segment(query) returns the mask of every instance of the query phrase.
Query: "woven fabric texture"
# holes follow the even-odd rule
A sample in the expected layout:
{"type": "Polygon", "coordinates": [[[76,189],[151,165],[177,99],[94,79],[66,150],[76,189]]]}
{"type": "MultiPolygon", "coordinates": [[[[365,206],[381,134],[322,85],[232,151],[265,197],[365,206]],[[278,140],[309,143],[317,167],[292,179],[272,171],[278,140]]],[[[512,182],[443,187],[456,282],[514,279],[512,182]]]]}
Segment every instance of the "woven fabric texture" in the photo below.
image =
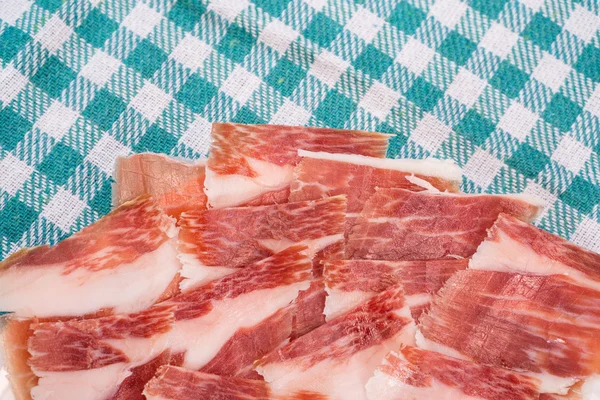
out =
{"type": "Polygon", "coordinates": [[[594,0],[335,0],[0,0],[0,255],[4,257],[22,247],[56,242],[110,211],[111,172],[115,156],[148,150],[192,158],[207,156],[211,121],[325,126],[394,133],[388,157],[453,158],[464,170],[463,191],[474,193],[526,192],[539,196],[548,206],[536,225],[600,252],[600,2],[594,0]]]}

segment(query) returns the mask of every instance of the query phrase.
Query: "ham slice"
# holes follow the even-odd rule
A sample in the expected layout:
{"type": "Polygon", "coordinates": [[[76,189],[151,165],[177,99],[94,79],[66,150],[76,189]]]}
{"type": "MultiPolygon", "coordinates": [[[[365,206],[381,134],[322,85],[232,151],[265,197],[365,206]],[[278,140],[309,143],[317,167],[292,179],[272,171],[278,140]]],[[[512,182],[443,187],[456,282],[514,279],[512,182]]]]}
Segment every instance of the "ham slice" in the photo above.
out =
{"type": "Polygon", "coordinates": [[[206,195],[204,194],[205,160],[190,161],[171,158],[161,154],[143,153],[125,157],[118,158],[115,167],[113,191],[113,204],[119,205],[143,195],[150,195],[163,210],[169,215],[176,218],[184,211],[199,209],[206,209],[206,195]]]}
{"type": "Polygon", "coordinates": [[[444,193],[414,192],[403,189],[379,189],[369,198],[351,230],[346,245],[346,259],[410,260],[465,258],[470,257],[485,238],[487,229],[491,228],[500,213],[507,213],[525,221],[533,221],[540,208],[527,197],[512,195],[468,195],[444,193]]]}
{"type": "Polygon", "coordinates": [[[204,283],[233,272],[238,268],[262,259],[293,245],[300,244],[307,245],[311,254],[321,258],[334,258],[343,256],[343,238],[346,201],[343,195],[320,200],[253,207],[240,207],[188,212],[183,214],[180,221],[179,248],[183,265],[182,274],[185,279],[180,286],[185,288],[204,283]]]}
{"type": "Polygon", "coordinates": [[[360,131],[338,130],[326,128],[315,128],[268,125],[244,125],[228,123],[214,123],[212,127],[212,139],[210,155],[208,160],[205,183],[209,206],[217,208],[245,205],[262,205],[286,202],[289,195],[289,186],[293,179],[293,170],[299,159],[296,150],[301,149],[312,151],[326,151],[332,153],[349,153],[382,158],[386,155],[389,135],[360,131]]]}
{"type": "Polygon", "coordinates": [[[400,400],[423,399],[466,400],[537,400],[539,396],[539,380],[522,374],[500,368],[482,365],[475,363],[446,356],[439,353],[423,350],[405,345],[399,352],[392,352],[386,356],[384,360],[366,386],[368,400],[400,400]]]}
{"type": "Polygon", "coordinates": [[[470,264],[470,268],[475,269],[526,273],[546,275],[555,274],[561,274],[566,275],[575,280],[581,285],[600,290],[600,255],[577,246],[561,238],[519,220],[509,215],[501,214],[489,233],[488,237],[478,248],[470,264]]]}
{"type": "Polygon", "coordinates": [[[433,297],[451,275],[457,271],[467,269],[468,259],[457,260],[399,261],[351,260],[333,260],[324,262],[324,269],[323,273],[327,294],[325,309],[326,320],[330,320],[344,313],[393,285],[402,284],[413,319],[418,322],[422,313],[428,310],[431,301],[433,297]]]}
{"type": "Polygon", "coordinates": [[[541,392],[547,393],[566,394],[570,386],[582,379],[600,372],[600,292],[580,285],[565,275],[526,275],[515,273],[467,269],[454,274],[438,293],[428,313],[421,316],[417,341],[419,347],[486,364],[508,368],[528,373],[541,379],[541,392]]]}
{"type": "Polygon", "coordinates": [[[299,393],[307,393],[333,399],[354,399],[358,400],[366,398],[365,385],[380,361],[389,351],[399,348],[401,343],[410,344],[414,342],[415,326],[405,301],[402,286],[394,286],[372,298],[349,312],[334,319],[290,343],[272,352],[256,363],[258,371],[270,385],[272,390],[280,396],[293,396],[299,393]]]}
{"type": "Polygon", "coordinates": [[[155,373],[156,369],[170,360],[170,353],[165,351],[168,334],[174,321],[173,308],[166,306],[156,306],[148,310],[129,315],[115,315],[93,319],[58,322],[33,323],[30,328],[33,334],[29,340],[28,350],[31,355],[28,363],[38,379],[37,383],[31,390],[32,399],[57,400],[143,400],[142,393],[144,385],[155,373]]]}
{"type": "Polygon", "coordinates": [[[20,251],[0,263],[0,310],[13,312],[15,317],[75,317],[103,312],[130,313],[145,309],[161,299],[171,295],[180,267],[176,252],[175,236],[177,232],[173,220],[167,216],[146,196],[124,204],[103,218],[53,247],[44,246],[20,251]]]}

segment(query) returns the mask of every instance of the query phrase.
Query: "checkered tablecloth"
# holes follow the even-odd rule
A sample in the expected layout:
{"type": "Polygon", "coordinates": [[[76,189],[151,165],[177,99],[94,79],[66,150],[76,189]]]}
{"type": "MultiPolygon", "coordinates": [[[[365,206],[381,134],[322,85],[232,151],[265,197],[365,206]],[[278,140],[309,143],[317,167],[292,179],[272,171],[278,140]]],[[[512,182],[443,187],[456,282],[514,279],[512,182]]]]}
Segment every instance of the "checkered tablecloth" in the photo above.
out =
{"type": "Polygon", "coordinates": [[[536,221],[539,226],[600,252],[600,6],[597,0],[153,0],[0,0],[0,252],[3,257],[20,247],[56,242],[109,212],[113,158],[133,152],[152,151],[193,158],[207,155],[210,121],[326,126],[395,133],[388,157],[436,157],[453,159],[464,168],[464,192],[527,192],[540,196],[547,204],[547,211],[536,221]]]}

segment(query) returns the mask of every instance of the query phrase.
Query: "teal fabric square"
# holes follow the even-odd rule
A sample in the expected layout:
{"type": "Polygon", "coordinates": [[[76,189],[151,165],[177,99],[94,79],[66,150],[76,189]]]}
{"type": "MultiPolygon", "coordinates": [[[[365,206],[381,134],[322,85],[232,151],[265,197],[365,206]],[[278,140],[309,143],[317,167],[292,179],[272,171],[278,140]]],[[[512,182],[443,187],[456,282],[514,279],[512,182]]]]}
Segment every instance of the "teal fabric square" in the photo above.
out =
{"type": "Polygon", "coordinates": [[[504,7],[509,0],[470,0],[469,3],[472,8],[489,17],[493,19],[497,18],[504,7]]]}
{"type": "Polygon", "coordinates": [[[35,0],[36,5],[37,5],[49,11],[50,12],[55,12],[64,2],[65,4],[65,0],[35,0]]]}
{"type": "Polygon", "coordinates": [[[482,145],[494,130],[495,126],[492,122],[482,116],[476,110],[472,109],[467,112],[465,117],[454,128],[455,131],[468,139],[476,145],[482,145]]]}
{"type": "Polygon", "coordinates": [[[282,14],[283,10],[285,10],[287,6],[292,0],[254,0],[254,3],[259,7],[273,16],[278,17],[282,14]]]}
{"type": "Polygon", "coordinates": [[[14,242],[18,241],[29,228],[36,219],[38,215],[35,210],[27,206],[16,197],[9,199],[9,200],[5,206],[0,212],[0,221],[3,221],[0,225],[0,235],[6,237],[9,241],[14,242]]]}
{"type": "Polygon", "coordinates": [[[102,185],[101,189],[97,192],[89,203],[90,207],[101,215],[104,215],[111,211],[112,195],[112,185],[109,180],[102,185]]]}
{"type": "Polygon", "coordinates": [[[193,113],[199,113],[203,111],[205,107],[218,92],[218,90],[214,85],[197,74],[192,74],[177,94],[176,99],[190,109],[193,113]]]}
{"type": "Polygon", "coordinates": [[[489,82],[496,88],[509,97],[513,98],[517,97],[520,92],[529,79],[529,75],[507,61],[503,61],[498,69],[489,82]]]}
{"type": "Polygon", "coordinates": [[[154,74],[168,58],[166,54],[159,48],[146,39],[143,39],[130,54],[125,61],[125,64],[131,68],[139,72],[143,77],[148,79],[152,77],[154,74]]]}
{"type": "Polygon", "coordinates": [[[530,40],[545,50],[548,50],[558,35],[561,31],[561,27],[541,13],[537,13],[523,31],[522,35],[524,39],[530,40]]]}
{"type": "Polygon", "coordinates": [[[58,141],[51,152],[47,155],[39,166],[39,171],[45,175],[57,185],[64,185],[75,170],[83,161],[83,157],[75,150],[68,146],[58,141]]]}
{"type": "Polygon", "coordinates": [[[191,31],[199,21],[201,16],[206,12],[206,6],[199,0],[178,0],[171,9],[168,14],[169,19],[182,28],[187,31],[191,31]]]}
{"type": "Polygon", "coordinates": [[[298,85],[306,76],[306,71],[299,66],[286,59],[281,59],[274,68],[270,71],[265,80],[270,85],[286,97],[291,95],[298,85]]]}
{"type": "Polygon", "coordinates": [[[83,111],[82,115],[94,122],[103,130],[109,130],[113,124],[126,109],[126,104],[118,97],[109,92],[105,89],[101,89],[96,94],[92,100],[83,111]]]}
{"type": "Polygon", "coordinates": [[[376,48],[373,45],[369,44],[357,59],[354,63],[354,67],[366,73],[375,79],[380,79],[381,77],[393,63],[393,59],[376,48]]]}
{"type": "Polygon", "coordinates": [[[218,45],[217,49],[220,53],[234,61],[240,63],[244,60],[245,56],[251,51],[257,40],[249,33],[240,27],[233,25],[228,28],[227,32],[218,45]]]}
{"type": "Polygon", "coordinates": [[[321,13],[316,13],[303,33],[304,37],[308,39],[322,47],[328,47],[343,29],[339,24],[321,13]]]}
{"type": "Polygon", "coordinates": [[[552,99],[546,108],[542,115],[545,120],[554,125],[564,132],[568,131],[577,118],[581,114],[582,109],[579,105],[560,93],[557,93],[552,99]]]}
{"type": "Polygon", "coordinates": [[[146,131],[137,144],[132,148],[136,152],[151,152],[169,154],[173,148],[177,145],[178,139],[173,135],[158,126],[159,125],[154,124],[146,131]]]}
{"type": "Polygon", "coordinates": [[[100,48],[118,27],[118,23],[109,18],[97,9],[92,9],[84,21],[75,30],[80,36],[93,46],[100,48]]]}
{"type": "Polygon", "coordinates": [[[435,106],[439,99],[443,96],[443,92],[422,77],[418,77],[412,86],[406,94],[406,98],[414,103],[425,111],[431,111],[435,106]]]}
{"type": "Polygon", "coordinates": [[[576,70],[596,82],[600,82],[600,49],[591,44],[587,46],[579,57],[575,65],[574,66],[576,70]]]}
{"type": "Polygon", "coordinates": [[[550,159],[548,156],[527,144],[522,144],[512,155],[506,162],[507,165],[515,169],[528,178],[533,179],[543,170],[546,165],[550,163],[550,159]]]}
{"type": "Polygon", "coordinates": [[[591,212],[594,206],[600,202],[600,188],[594,185],[580,176],[576,176],[571,184],[566,191],[562,193],[559,197],[562,201],[577,209],[581,212],[586,214],[591,212]]]}
{"type": "Polygon", "coordinates": [[[18,143],[22,140],[24,135],[32,128],[32,123],[14,111],[10,107],[6,107],[0,110],[0,145],[7,150],[13,150],[18,143]]]}
{"type": "Polygon", "coordinates": [[[3,32],[0,36],[0,57],[5,64],[9,62],[16,56],[18,52],[22,50],[26,43],[30,41],[31,37],[26,33],[12,26],[8,26],[3,32]]]}
{"type": "Polygon", "coordinates": [[[460,65],[464,65],[477,47],[476,43],[473,42],[465,37],[454,31],[452,31],[442,43],[438,50],[440,54],[460,65]]]}
{"type": "Polygon", "coordinates": [[[343,128],[350,115],[356,110],[357,105],[348,98],[333,89],[326,96],[314,113],[316,117],[322,121],[328,126],[336,128],[343,128]]]}
{"type": "Polygon", "coordinates": [[[233,122],[239,123],[250,124],[266,124],[267,122],[262,119],[246,106],[242,106],[233,119],[233,122]]]}
{"type": "Polygon", "coordinates": [[[48,57],[48,59],[31,79],[31,82],[47,93],[51,97],[56,98],[60,96],[63,90],[67,88],[72,81],[76,78],[76,73],[61,62],[55,55],[48,57]]]}
{"type": "Polygon", "coordinates": [[[402,0],[395,8],[388,19],[391,25],[404,32],[407,34],[411,34],[415,33],[417,29],[426,18],[426,14],[422,9],[418,8],[404,0],[402,0]]]}

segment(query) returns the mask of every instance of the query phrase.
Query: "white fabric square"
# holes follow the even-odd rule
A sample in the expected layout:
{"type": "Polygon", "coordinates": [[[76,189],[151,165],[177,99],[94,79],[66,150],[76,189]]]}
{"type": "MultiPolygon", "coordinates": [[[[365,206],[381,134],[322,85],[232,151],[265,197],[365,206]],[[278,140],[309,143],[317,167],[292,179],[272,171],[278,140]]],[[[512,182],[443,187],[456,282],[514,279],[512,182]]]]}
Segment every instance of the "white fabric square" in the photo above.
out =
{"type": "Polygon", "coordinates": [[[317,11],[321,11],[328,2],[328,0],[303,0],[303,2],[307,4],[313,8],[317,11]]]}
{"type": "Polygon", "coordinates": [[[343,73],[344,73],[350,64],[346,61],[327,51],[323,50],[315,59],[308,72],[311,75],[330,87],[334,87],[343,73]]]}
{"type": "Polygon", "coordinates": [[[532,77],[547,86],[554,91],[558,91],[571,71],[571,67],[549,54],[544,52],[542,58],[537,66],[532,73],[532,77]]]}
{"type": "Polygon", "coordinates": [[[588,99],[585,104],[585,105],[584,109],[599,118],[600,118],[600,84],[597,84],[595,90],[591,96],[588,99]]]}
{"type": "Polygon", "coordinates": [[[6,23],[14,25],[19,18],[26,12],[28,11],[33,3],[33,1],[27,0],[0,0],[0,19],[6,23]]]}
{"type": "Polygon", "coordinates": [[[201,155],[207,155],[210,145],[211,122],[198,115],[194,121],[189,125],[187,129],[183,134],[180,141],[201,155]]]}
{"type": "Polygon", "coordinates": [[[75,222],[87,206],[86,203],[68,191],[60,187],[57,192],[42,210],[41,216],[55,225],[65,232],[69,232],[75,222]]]}
{"type": "Polygon", "coordinates": [[[513,102],[507,111],[501,118],[497,126],[505,131],[520,141],[524,141],[536,124],[538,120],[538,116],[517,102],[513,102]]]}
{"type": "Polygon", "coordinates": [[[417,126],[410,136],[410,140],[424,148],[426,150],[433,153],[438,150],[441,145],[449,136],[451,132],[451,128],[447,126],[430,114],[426,114],[418,123],[417,126]]]}
{"type": "Polygon", "coordinates": [[[0,162],[0,188],[11,196],[14,196],[33,172],[33,168],[10,153],[7,153],[5,157],[0,162]]]}
{"type": "Polygon", "coordinates": [[[116,158],[119,157],[124,157],[130,154],[131,150],[108,134],[105,134],[96,144],[91,150],[86,158],[87,161],[96,166],[108,175],[112,175],[113,170],[116,158]]]}
{"type": "Polygon", "coordinates": [[[459,72],[446,91],[447,94],[468,107],[471,107],[477,100],[487,85],[487,82],[465,69],[460,69],[459,72]]]}
{"type": "Polygon", "coordinates": [[[459,22],[466,12],[467,8],[466,4],[459,0],[437,0],[431,8],[429,13],[443,25],[451,29],[453,29],[459,22]]]}
{"type": "Polygon", "coordinates": [[[266,25],[259,35],[258,40],[259,41],[264,43],[281,54],[285,53],[291,44],[299,35],[299,33],[279,20],[275,19],[266,25]]]}
{"type": "Polygon", "coordinates": [[[372,41],[383,26],[385,21],[369,11],[361,7],[359,7],[345,26],[347,30],[348,30],[364,40],[368,43],[372,41]]]}
{"type": "Polygon", "coordinates": [[[221,89],[225,94],[231,97],[243,105],[247,102],[252,95],[259,87],[262,82],[260,78],[240,66],[236,66],[234,70],[225,81],[222,86],[221,89]]]}
{"type": "Polygon", "coordinates": [[[67,25],[55,14],[36,34],[34,37],[44,47],[48,50],[53,53],[57,51],[70,37],[73,33],[73,30],[67,25]]]}
{"type": "Polygon", "coordinates": [[[553,153],[551,159],[553,160],[575,174],[578,174],[581,169],[591,156],[592,150],[570,136],[564,136],[553,153]]]}
{"type": "Polygon", "coordinates": [[[480,43],[481,47],[502,58],[505,58],[510,52],[517,42],[519,37],[518,35],[502,25],[498,23],[494,23],[485,34],[480,43]]]}
{"type": "Polygon", "coordinates": [[[118,70],[121,65],[121,62],[106,53],[101,51],[97,51],[82,69],[80,75],[97,85],[102,86],[107,83],[114,73],[118,70]]]}
{"type": "Polygon", "coordinates": [[[485,190],[493,181],[502,167],[504,166],[504,163],[486,151],[478,148],[473,154],[463,169],[463,174],[469,179],[485,190]]]}
{"type": "Polygon", "coordinates": [[[37,121],[34,126],[44,132],[56,139],[59,140],[66,134],[80,116],[79,113],[67,107],[58,101],[54,101],[50,106],[37,121]]]}
{"type": "Polygon", "coordinates": [[[243,11],[249,6],[248,0],[211,0],[207,9],[211,10],[222,17],[231,22],[243,11]]]}
{"type": "Polygon", "coordinates": [[[531,9],[535,12],[537,12],[542,6],[545,2],[547,0],[519,0],[520,2],[521,3],[525,5],[531,9]]]}
{"type": "Polygon", "coordinates": [[[549,209],[557,200],[558,196],[548,191],[538,184],[532,181],[529,181],[523,193],[529,195],[533,196],[540,200],[543,204],[544,208],[541,215],[537,219],[541,219],[549,209]]]}
{"type": "Polygon", "coordinates": [[[185,67],[193,71],[195,71],[201,66],[204,61],[212,52],[212,47],[199,39],[189,34],[185,34],[187,35],[183,38],[172,52],[170,56],[185,67]]]}
{"type": "Polygon", "coordinates": [[[577,227],[575,232],[570,239],[573,243],[588,249],[595,252],[600,253],[600,223],[588,218],[584,218],[577,227]]]}
{"type": "Polygon", "coordinates": [[[435,54],[434,50],[425,45],[416,39],[411,37],[408,41],[402,48],[400,52],[396,58],[396,62],[406,67],[410,71],[418,75],[424,70],[433,58],[435,54]]]}
{"type": "Polygon", "coordinates": [[[10,103],[28,83],[28,79],[23,75],[15,68],[11,65],[9,65],[5,68],[0,70],[0,101],[6,104],[10,103]]]}
{"type": "Polygon", "coordinates": [[[564,26],[565,29],[586,42],[588,42],[592,40],[600,28],[600,17],[589,11],[580,5],[576,5],[574,10],[569,17],[564,26]]]}
{"type": "Polygon", "coordinates": [[[172,97],[156,86],[148,82],[147,82],[131,101],[130,106],[140,113],[147,119],[152,122],[153,122],[160,116],[162,112],[168,105],[172,101],[172,97]]]}
{"type": "Polygon", "coordinates": [[[125,18],[122,23],[123,26],[143,38],[147,37],[162,20],[162,15],[150,7],[143,3],[138,3],[133,9],[125,18]]]}
{"type": "Polygon", "coordinates": [[[400,94],[391,89],[379,82],[376,81],[367,91],[360,101],[358,105],[381,120],[385,120],[393,107],[398,104],[400,94]]]}
{"type": "Polygon", "coordinates": [[[282,106],[278,110],[271,119],[270,124],[283,125],[300,126],[304,125],[310,120],[311,114],[306,110],[300,106],[289,100],[286,100],[282,106]]]}

